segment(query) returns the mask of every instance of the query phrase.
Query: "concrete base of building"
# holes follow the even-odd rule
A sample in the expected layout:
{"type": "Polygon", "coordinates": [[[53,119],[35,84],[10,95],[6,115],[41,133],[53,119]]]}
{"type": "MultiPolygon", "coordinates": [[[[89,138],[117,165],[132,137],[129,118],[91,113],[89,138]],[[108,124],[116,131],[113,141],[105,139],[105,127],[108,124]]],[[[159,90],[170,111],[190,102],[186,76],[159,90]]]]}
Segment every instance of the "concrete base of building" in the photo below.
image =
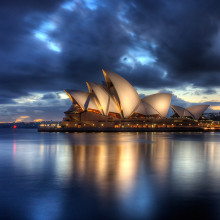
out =
{"type": "Polygon", "coordinates": [[[220,124],[209,120],[195,120],[188,118],[169,118],[147,117],[136,117],[124,119],[119,118],[110,116],[105,116],[91,112],[74,113],[70,112],[65,112],[65,116],[62,121],[56,124],[52,122],[48,123],[42,123],[39,127],[38,131],[43,132],[177,132],[190,132],[197,131],[195,132],[210,131],[216,131],[220,130],[220,124]]]}

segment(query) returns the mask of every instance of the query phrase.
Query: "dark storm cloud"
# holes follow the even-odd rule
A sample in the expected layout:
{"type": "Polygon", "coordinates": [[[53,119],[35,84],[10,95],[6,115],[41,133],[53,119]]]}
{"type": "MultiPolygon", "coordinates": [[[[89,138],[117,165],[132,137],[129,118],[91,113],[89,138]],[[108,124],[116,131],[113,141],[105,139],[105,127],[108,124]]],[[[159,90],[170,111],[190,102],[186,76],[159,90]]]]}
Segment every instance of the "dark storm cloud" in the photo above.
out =
{"type": "Polygon", "coordinates": [[[41,98],[45,100],[51,99],[55,99],[59,97],[55,94],[51,93],[50,93],[45,95],[41,98]]]}
{"type": "Polygon", "coordinates": [[[207,89],[202,93],[207,94],[217,94],[217,91],[214,89],[207,89]]]}
{"type": "MultiPolygon", "coordinates": [[[[133,63],[134,68],[121,62],[121,58],[128,53],[129,50],[137,47],[143,48],[147,51],[152,52],[152,56],[157,54],[149,45],[149,43],[136,43],[140,41],[139,36],[134,37],[130,35],[129,31],[132,31],[132,25],[120,19],[121,14],[126,17],[124,10],[126,11],[128,6],[123,2],[119,3],[115,2],[111,7],[107,6],[98,8],[96,11],[92,11],[87,8],[83,8],[79,7],[77,11],[71,12],[62,11],[61,19],[59,22],[59,27],[52,34],[53,37],[61,40],[63,49],[62,54],[62,58],[64,70],[63,77],[73,82],[80,84],[86,80],[91,81],[99,81],[104,80],[101,71],[101,67],[107,69],[116,71],[122,75],[135,85],[144,88],[159,88],[162,86],[174,86],[177,84],[177,80],[164,77],[164,71],[163,66],[155,64],[153,65],[143,65],[137,61],[133,63]],[[113,10],[115,13],[111,14],[113,10]],[[109,14],[111,16],[105,16],[109,14]]],[[[124,61],[128,60],[125,56],[124,61]]]]}
{"type": "Polygon", "coordinates": [[[195,94],[198,95],[203,96],[201,95],[206,95],[217,94],[217,91],[215,89],[209,88],[210,89],[199,90],[195,91],[195,94]]]}
{"type": "MultiPolygon", "coordinates": [[[[61,7],[64,1],[47,0],[31,1],[26,0],[17,1],[3,1],[0,10],[0,25],[1,29],[0,42],[0,57],[1,61],[0,74],[0,95],[2,104],[13,103],[15,98],[24,97],[34,92],[43,93],[60,91],[64,89],[87,89],[84,81],[93,81],[100,82],[105,79],[102,75],[101,68],[108,69],[119,73],[131,82],[135,87],[159,89],[168,87],[173,88],[183,85],[191,85],[204,88],[203,94],[215,94],[214,86],[218,87],[220,82],[220,12],[220,2],[216,0],[207,1],[203,0],[192,1],[188,0],[150,0],[146,1],[136,0],[131,2],[123,0],[119,1],[114,0],[104,1],[99,0],[93,1],[94,8],[89,7],[87,1],[74,1],[73,7],[68,10],[61,7]],[[42,26],[46,21],[55,23],[55,28],[42,30],[42,26]],[[35,37],[37,31],[49,39],[39,39],[35,37]]],[[[44,99],[55,100],[52,96],[45,95],[44,99]]]]}
{"type": "Polygon", "coordinates": [[[0,100],[1,104],[15,103],[12,99],[27,95],[31,92],[42,90],[39,86],[41,84],[47,84],[49,89],[51,87],[48,72],[50,73],[54,71],[49,67],[48,55],[45,60],[45,54],[49,55],[46,51],[43,52],[41,47],[36,40],[31,38],[33,30],[39,26],[45,16],[56,9],[59,1],[54,0],[48,1],[41,1],[27,0],[15,1],[10,0],[8,1],[1,2],[0,13],[0,25],[1,29],[0,40],[0,57],[1,61],[0,74],[0,97],[5,97],[0,100]]]}
{"type": "Polygon", "coordinates": [[[17,103],[10,98],[12,97],[4,96],[6,97],[1,97],[0,100],[0,104],[15,104],[17,103]]]}
{"type": "Polygon", "coordinates": [[[136,5],[136,8],[130,9],[127,14],[130,20],[136,29],[137,34],[148,39],[153,39],[157,42],[158,46],[157,54],[159,63],[163,64],[170,74],[170,78],[176,78],[179,82],[190,82],[200,86],[206,86],[208,85],[219,86],[220,77],[218,77],[220,68],[220,61],[219,63],[220,53],[216,49],[219,45],[218,33],[219,35],[220,1],[188,1],[155,1],[135,1],[136,5]]]}
{"type": "Polygon", "coordinates": [[[41,20],[43,15],[47,13],[51,12],[56,9],[60,1],[56,0],[26,0],[9,0],[7,1],[1,1],[0,14],[0,20],[1,20],[0,24],[1,28],[0,43],[0,48],[4,50],[12,50],[20,44],[23,40],[24,36],[29,34],[30,30],[38,25],[41,20]],[[32,19],[29,18],[31,15],[32,19]]]}
{"type": "Polygon", "coordinates": [[[63,44],[63,49],[64,73],[69,80],[81,82],[86,79],[90,80],[99,79],[100,67],[117,71],[137,86],[144,88],[174,87],[182,83],[192,83],[199,86],[219,86],[220,52],[216,48],[220,43],[218,43],[219,21],[219,14],[216,8],[220,8],[218,1],[155,1],[135,1],[131,3],[120,1],[100,7],[94,11],[79,5],[77,10],[73,12],[69,12],[63,11],[59,27],[53,34],[54,37],[60,39],[63,44]],[[151,52],[152,56],[157,57],[157,62],[152,65],[143,65],[139,63],[135,63],[134,69],[120,62],[120,58],[127,54],[128,49],[138,47],[151,52]],[[151,41],[156,44],[156,49],[149,46],[151,41]],[[163,77],[165,70],[168,73],[166,77],[163,77]],[[133,33],[132,37],[129,32],[133,33]]]}

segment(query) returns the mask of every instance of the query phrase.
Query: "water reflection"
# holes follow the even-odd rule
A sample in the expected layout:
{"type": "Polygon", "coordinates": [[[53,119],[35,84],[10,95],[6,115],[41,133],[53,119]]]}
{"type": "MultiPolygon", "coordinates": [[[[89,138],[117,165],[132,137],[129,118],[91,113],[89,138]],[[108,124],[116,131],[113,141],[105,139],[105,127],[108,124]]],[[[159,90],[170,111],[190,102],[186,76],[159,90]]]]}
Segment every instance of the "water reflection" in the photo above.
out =
{"type": "Polygon", "coordinates": [[[77,139],[81,134],[75,134],[69,135],[69,143],[73,150],[74,172],[78,174],[79,178],[90,183],[93,183],[98,190],[100,196],[108,197],[110,195],[116,198],[120,204],[129,214],[134,213],[140,217],[139,213],[142,213],[141,217],[146,216],[147,212],[151,213],[151,209],[155,206],[155,201],[158,192],[164,193],[162,190],[172,189],[175,193],[185,197],[191,193],[191,196],[201,190],[201,183],[206,180],[208,172],[209,177],[217,181],[220,173],[219,166],[216,166],[219,162],[218,158],[220,154],[218,141],[214,142],[207,134],[195,134],[193,140],[189,137],[193,134],[184,134],[185,138],[180,134],[157,133],[113,134],[104,133],[100,134],[95,134],[95,139],[92,138],[94,134],[86,134],[86,139],[84,133],[79,139],[79,144],[75,143],[77,139]],[[200,140],[201,136],[203,139],[202,143],[200,140]],[[212,157],[216,154],[216,158],[212,157]],[[212,169],[212,172],[207,171],[212,169]],[[202,136],[207,135],[207,137],[202,136]]]}
{"type": "MultiPolygon", "coordinates": [[[[102,134],[97,134],[95,141],[90,142],[89,147],[87,144],[85,139],[85,143],[81,143],[76,145],[72,145],[73,155],[73,162],[74,172],[79,175],[79,179],[86,178],[89,182],[93,181],[102,192],[103,195],[108,194],[109,186],[115,184],[115,191],[121,192],[129,192],[132,188],[134,184],[134,181],[138,173],[138,166],[140,158],[139,146],[138,142],[134,143],[128,140],[125,140],[121,134],[115,139],[109,142],[107,139],[109,134],[104,133],[102,134]]],[[[73,135],[70,139],[70,143],[72,143],[74,137],[73,135]]]]}
{"type": "MultiPolygon", "coordinates": [[[[28,216],[32,219],[40,219],[39,210],[46,206],[44,213],[50,220],[56,218],[49,214],[51,210],[56,209],[56,216],[63,217],[69,219],[74,211],[76,218],[86,218],[91,215],[112,219],[119,218],[123,219],[160,218],[165,215],[172,216],[175,208],[181,212],[183,206],[186,214],[189,207],[202,209],[201,214],[211,213],[209,205],[210,200],[214,203],[220,202],[214,195],[220,194],[220,135],[216,133],[71,133],[33,133],[29,134],[22,133],[13,135],[5,139],[0,139],[0,143],[4,145],[0,149],[0,176],[5,177],[5,166],[11,174],[7,177],[5,183],[0,183],[2,189],[1,193],[8,193],[13,189],[7,187],[7,182],[16,180],[15,191],[20,190],[26,205],[30,207],[31,212],[28,216]],[[202,204],[201,198],[205,199],[202,204]],[[83,212],[84,208],[88,212],[83,212]]],[[[13,194],[12,200],[19,199],[13,194]]],[[[219,217],[219,213],[216,208],[215,213],[219,217]]],[[[215,209],[214,205],[211,210],[215,209]]]]}

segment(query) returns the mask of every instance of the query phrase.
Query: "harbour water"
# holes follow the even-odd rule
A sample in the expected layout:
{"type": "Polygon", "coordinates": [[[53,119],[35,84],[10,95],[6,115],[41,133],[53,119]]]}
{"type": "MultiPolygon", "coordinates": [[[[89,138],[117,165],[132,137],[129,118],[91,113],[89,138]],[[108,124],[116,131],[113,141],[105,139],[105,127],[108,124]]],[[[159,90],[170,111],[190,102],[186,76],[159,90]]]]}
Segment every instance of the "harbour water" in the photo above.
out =
{"type": "Polygon", "coordinates": [[[0,219],[38,220],[43,219],[55,220],[68,219],[203,219],[220,219],[220,133],[211,132],[201,133],[203,132],[184,133],[177,132],[169,133],[157,132],[107,133],[103,132],[95,133],[40,133],[35,129],[0,129],[0,219]]]}

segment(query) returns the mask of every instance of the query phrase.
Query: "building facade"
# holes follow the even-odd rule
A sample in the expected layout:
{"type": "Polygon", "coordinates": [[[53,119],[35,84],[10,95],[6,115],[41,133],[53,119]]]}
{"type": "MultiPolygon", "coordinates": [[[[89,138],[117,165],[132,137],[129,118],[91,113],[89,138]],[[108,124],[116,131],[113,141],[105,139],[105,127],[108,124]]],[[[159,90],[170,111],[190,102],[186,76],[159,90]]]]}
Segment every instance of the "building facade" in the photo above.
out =
{"type": "MultiPolygon", "coordinates": [[[[86,82],[88,88],[88,92],[76,90],[64,90],[67,94],[72,102],[72,106],[65,112],[65,116],[61,124],[62,127],[106,127],[104,128],[113,127],[115,128],[120,127],[137,127],[170,126],[173,124],[173,119],[167,119],[167,114],[171,104],[172,94],[166,93],[158,93],[147,96],[141,99],[134,87],[125,79],[121,76],[111,71],[106,70],[102,70],[105,78],[105,84],[100,84],[93,82],[86,82]]],[[[182,118],[187,117],[193,119],[199,119],[208,107],[204,105],[194,106],[185,109],[175,105],[171,106],[175,113],[175,116],[182,118]]]]}

